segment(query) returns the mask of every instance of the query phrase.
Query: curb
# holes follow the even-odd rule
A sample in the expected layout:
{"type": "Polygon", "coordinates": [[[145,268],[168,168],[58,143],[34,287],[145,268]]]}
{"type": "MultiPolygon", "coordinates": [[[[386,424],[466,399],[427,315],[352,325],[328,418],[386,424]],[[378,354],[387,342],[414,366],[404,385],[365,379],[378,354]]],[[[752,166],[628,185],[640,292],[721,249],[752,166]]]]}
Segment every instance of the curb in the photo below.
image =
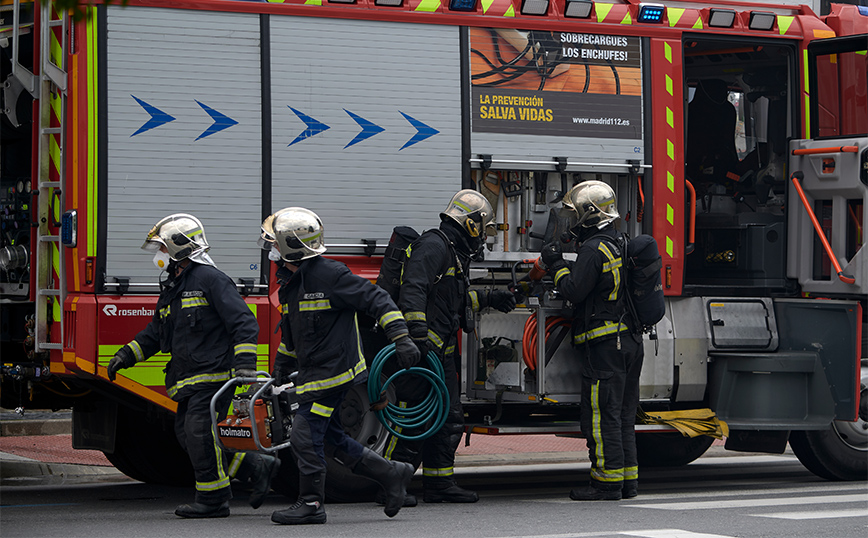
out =
{"type": "Polygon", "coordinates": [[[30,436],[51,435],[72,434],[72,424],[71,419],[57,419],[37,420],[19,419],[17,420],[6,420],[0,423],[0,436],[30,436]]]}
{"type": "Polygon", "coordinates": [[[106,480],[115,481],[132,481],[114,467],[60,463],[49,463],[0,452],[0,485],[5,486],[43,485],[83,481],[106,480]]]}

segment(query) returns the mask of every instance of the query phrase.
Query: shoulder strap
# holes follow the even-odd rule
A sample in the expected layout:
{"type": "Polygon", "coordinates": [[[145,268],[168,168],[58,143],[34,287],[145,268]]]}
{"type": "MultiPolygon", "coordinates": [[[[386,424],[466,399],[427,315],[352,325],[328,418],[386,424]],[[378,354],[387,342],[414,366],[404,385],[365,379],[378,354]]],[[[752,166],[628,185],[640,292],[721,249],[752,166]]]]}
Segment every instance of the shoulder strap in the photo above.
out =
{"type": "Polygon", "coordinates": [[[465,275],[464,269],[456,250],[450,239],[446,235],[443,231],[438,228],[434,228],[429,230],[437,235],[443,239],[449,248],[455,260],[456,266],[456,270],[463,275],[465,275]]]}

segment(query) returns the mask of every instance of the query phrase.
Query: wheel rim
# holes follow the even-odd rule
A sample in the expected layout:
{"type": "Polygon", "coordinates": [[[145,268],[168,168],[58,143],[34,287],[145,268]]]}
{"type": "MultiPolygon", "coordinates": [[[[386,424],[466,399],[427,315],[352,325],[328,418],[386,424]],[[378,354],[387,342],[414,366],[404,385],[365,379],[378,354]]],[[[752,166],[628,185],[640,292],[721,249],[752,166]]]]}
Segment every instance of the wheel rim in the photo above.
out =
{"type": "Polygon", "coordinates": [[[867,370],[863,369],[862,373],[860,393],[860,400],[863,404],[860,407],[860,415],[857,420],[853,422],[847,421],[834,421],[832,427],[833,431],[843,443],[852,449],[864,452],[868,452],[868,422],[865,421],[868,417],[864,416],[864,403],[868,397],[868,377],[867,370]]]}
{"type": "MultiPolygon", "coordinates": [[[[341,422],[344,429],[350,436],[364,446],[378,453],[382,453],[388,440],[388,433],[384,426],[378,420],[375,413],[370,410],[370,405],[364,385],[355,385],[348,392],[341,406],[341,422]]],[[[389,393],[390,400],[395,396],[389,393]]],[[[391,386],[389,391],[393,392],[391,386]]]]}

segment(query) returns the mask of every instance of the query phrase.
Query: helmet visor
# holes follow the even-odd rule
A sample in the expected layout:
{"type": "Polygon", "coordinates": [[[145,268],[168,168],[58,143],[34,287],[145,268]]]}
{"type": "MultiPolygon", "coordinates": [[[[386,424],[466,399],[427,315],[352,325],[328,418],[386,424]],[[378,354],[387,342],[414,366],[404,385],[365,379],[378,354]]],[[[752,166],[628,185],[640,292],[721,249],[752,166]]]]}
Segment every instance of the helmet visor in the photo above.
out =
{"type": "Polygon", "coordinates": [[[152,240],[148,240],[142,245],[141,249],[147,252],[155,252],[159,251],[162,246],[160,242],[152,240]]]}
{"type": "Polygon", "coordinates": [[[267,251],[271,249],[274,244],[274,237],[268,237],[264,231],[260,236],[257,241],[257,245],[263,250],[267,251]]]}

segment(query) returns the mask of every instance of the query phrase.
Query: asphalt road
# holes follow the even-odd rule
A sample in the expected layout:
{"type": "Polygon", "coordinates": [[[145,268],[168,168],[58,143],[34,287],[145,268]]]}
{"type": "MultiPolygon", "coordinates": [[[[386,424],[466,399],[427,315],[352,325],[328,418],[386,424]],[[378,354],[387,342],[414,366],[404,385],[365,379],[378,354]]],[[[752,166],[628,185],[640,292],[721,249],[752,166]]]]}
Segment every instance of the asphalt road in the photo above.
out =
{"type": "MultiPolygon", "coordinates": [[[[530,537],[541,538],[596,537],[699,538],[762,537],[815,538],[864,538],[868,532],[868,485],[864,482],[828,482],[808,473],[792,455],[776,456],[738,456],[702,459],[679,469],[641,469],[640,496],[632,500],[577,503],[567,499],[569,489],[587,479],[587,463],[462,468],[456,471],[461,485],[479,490],[481,501],[468,505],[425,504],[402,510],[393,520],[386,517],[379,506],[370,503],[326,505],[328,524],[296,528],[271,524],[270,512],[287,507],[291,501],[274,493],[258,511],[245,505],[246,492],[236,491],[231,518],[215,520],[181,520],[172,515],[175,505],[191,501],[191,489],[158,487],[131,481],[8,487],[0,488],[0,533],[4,537],[152,537],[181,536],[188,538],[247,536],[254,538],[278,536],[377,538],[393,537],[408,538],[471,537],[498,538],[530,537]]],[[[417,475],[412,488],[420,487],[417,475]]]]}

